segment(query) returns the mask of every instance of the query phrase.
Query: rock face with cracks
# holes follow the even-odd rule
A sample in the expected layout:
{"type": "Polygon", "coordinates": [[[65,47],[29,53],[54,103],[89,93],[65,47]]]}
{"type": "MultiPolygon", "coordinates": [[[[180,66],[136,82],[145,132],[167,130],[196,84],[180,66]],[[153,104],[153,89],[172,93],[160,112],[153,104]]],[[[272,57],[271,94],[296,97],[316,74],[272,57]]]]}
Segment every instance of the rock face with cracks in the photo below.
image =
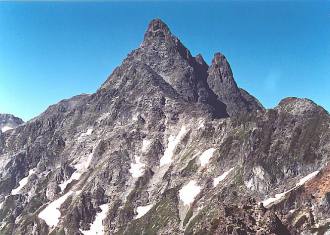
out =
{"type": "Polygon", "coordinates": [[[75,96],[51,106],[39,116],[9,131],[0,132],[0,234],[208,234],[326,234],[330,232],[330,174],[328,162],[330,157],[330,115],[321,107],[307,99],[285,98],[274,109],[264,109],[258,100],[237,85],[227,59],[221,53],[216,53],[209,67],[201,55],[193,56],[180,40],[171,33],[167,25],[157,18],[149,24],[141,46],[129,54],[120,66],[118,66],[95,94],[75,96]]]}

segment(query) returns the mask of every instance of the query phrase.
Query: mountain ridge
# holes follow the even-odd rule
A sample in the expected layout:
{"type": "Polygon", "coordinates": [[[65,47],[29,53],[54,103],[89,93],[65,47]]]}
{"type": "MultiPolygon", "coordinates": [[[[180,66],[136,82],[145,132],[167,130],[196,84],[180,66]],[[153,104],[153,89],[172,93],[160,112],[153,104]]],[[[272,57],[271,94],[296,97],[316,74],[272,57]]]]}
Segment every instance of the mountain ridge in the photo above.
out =
{"type": "Polygon", "coordinates": [[[93,231],[102,234],[305,234],[313,233],[322,234],[329,230],[330,201],[328,179],[328,164],[330,153],[329,113],[308,99],[284,98],[275,109],[265,109],[256,98],[237,86],[227,59],[220,53],[215,54],[212,64],[208,66],[200,54],[194,57],[170,31],[167,25],[158,18],[150,22],[141,46],[129,54],[95,93],[88,95],[79,95],[52,105],[39,116],[9,132],[0,133],[0,210],[0,234],[87,234],[93,231]]]}

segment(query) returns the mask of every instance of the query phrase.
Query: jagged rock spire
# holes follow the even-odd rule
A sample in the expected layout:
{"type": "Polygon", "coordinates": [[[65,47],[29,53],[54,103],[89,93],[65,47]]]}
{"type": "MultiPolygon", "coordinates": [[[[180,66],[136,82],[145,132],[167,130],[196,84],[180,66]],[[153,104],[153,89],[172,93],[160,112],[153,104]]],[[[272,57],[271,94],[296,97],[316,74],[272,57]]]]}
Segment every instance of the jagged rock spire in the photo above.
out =
{"type": "MultiPolygon", "coordinates": [[[[225,56],[219,52],[216,52],[212,61],[212,63],[209,69],[209,75],[218,78],[222,84],[223,83],[228,84],[226,88],[230,88],[233,91],[237,89],[237,85],[233,77],[233,74],[230,66],[225,56]]],[[[214,88],[218,88],[217,86],[214,88]]],[[[217,82],[217,80],[214,81],[217,82]]]]}
{"type": "Polygon", "coordinates": [[[219,100],[226,104],[228,115],[233,116],[238,115],[242,113],[264,109],[260,104],[255,98],[245,91],[240,89],[235,82],[231,68],[225,56],[219,52],[216,52],[212,61],[212,63],[208,70],[208,76],[207,81],[209,86],[218,97],[219,100]]]}
{"type": "MultiPolygon", "coordinates": [[[[240,89],[235,82],[231,68],[225,56],[219,52],[215,54],[210,68],[199,53],[196,57],[193,57],[188,49],[183,45],[179,39],[172,34],[169,28],[164,22],[159,19],[155,19],[150,22],[145,34],[144,40],[142,46],[148,50],[146,54],[156,54],[154,58],[158,57],[162,58],[159,64],[164,65],[161,69],[160,74],[164,75],[164,79],[189,100],[216,104],[225,103],[227,106],[227,113],[231,116],[260,109],[263,109],[262,105],[252,96],[248,93],[240,89]],[[165,72],[163,68],[167,68],[165,72]]],[[[217,109],[221,109],[225,106],[219,104],[217,109]]],[[[159,69],[155,63],[152,63],[156,70],[159,69]]]]}
{"type": "Polygon", "coordinates": [[[144,42],[146,42],[146,43],[151,40],[153,40],[156,38],[161,39],[165,39],[171,37],[172,37],[170,30],[168,27],[162,20],[158,19],[153,19],[149,24],[144,36],[144,42]]]}
{"type": "MultiPolygon", "coordinates": [[[[161,77],[182,96],[183,99],[189,102],[207,104],[213,109],[213,113],[218,117],[225,117],[239,113],[254,110],[257,105],[250,105],[255,99],[247,93],[242,94],[235,81],[229,64],[224,55],[216,52],[210,68],[200,54],[193,57],[190,52],[170,30],[168,26],[160,19],[154,19],[149,24],[145,33],[143,42],[140,47],[132,52],[125,60],[119,71],[124,70],[136,63],[143,63],[151,68],[157,74],[161,77]]],[[[109,83],[108,80],[102,87],[107,87],[109,83]]]]}
{"type": "Polygon", "coordinates": [[[143,48],[147,47],[151,48],[156,51],[161,53],[163,55],[168,56],[164,52],[166,51],[172,53],[179,53],[181,57],[189,62],[193,61],[193,57],[190,52],[181,42],[176,36],[172,34],[169,28],[162,20],[158,19],[153,19],[149,24],[144,36],[144,40],[141,47],[143,48]]]}
{"type": "Polygon", "coordinates": [[[197,54],[195,57],[195,61],[199,64],[204,67],[208,67],[208,66],[203,57],[201,54],[197,54]]]}

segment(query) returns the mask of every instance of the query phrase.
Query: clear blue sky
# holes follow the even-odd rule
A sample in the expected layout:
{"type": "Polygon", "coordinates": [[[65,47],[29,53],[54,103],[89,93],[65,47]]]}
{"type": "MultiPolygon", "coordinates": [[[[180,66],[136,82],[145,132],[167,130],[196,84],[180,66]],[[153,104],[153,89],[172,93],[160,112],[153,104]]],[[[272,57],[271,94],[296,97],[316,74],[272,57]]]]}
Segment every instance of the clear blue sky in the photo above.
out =
{"type": "Polygon", "coordinates": [[[273,107],[283,98],[289,96],[308,97],[330,111],[330,1],[237,1],[233,2],[225,1],[182,1],[148,2],[37,2],[27,3],[21,2],[13,3],[0,2],[0,113],[12,113],[27,120],[39,114],[49,106],[63,99],[82,93],[92,93],[97,89],[117,65],[119,65],[129,52],[141,44],[148,22],[153,18],[162,18],[170,28],[194,54],[201,53],[209,64],[215,51],[223,52],[230,62],[238,85],[253,94],[268,108],[273,107]]]}

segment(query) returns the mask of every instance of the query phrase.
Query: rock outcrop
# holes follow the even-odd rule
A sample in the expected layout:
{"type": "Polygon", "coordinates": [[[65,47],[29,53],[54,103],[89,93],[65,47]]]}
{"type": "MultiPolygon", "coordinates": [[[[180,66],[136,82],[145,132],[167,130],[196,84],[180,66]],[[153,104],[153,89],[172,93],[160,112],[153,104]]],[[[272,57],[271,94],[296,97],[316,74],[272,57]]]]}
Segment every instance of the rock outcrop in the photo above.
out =
{"type": "Polygon", "coordinates": [[[10,130],[18,126],[19,125],[23,124],[24,122],[23,120],[10,114],[0,114],[0,131],[4,132],[8,130],[10,130]]]}
{"type": "Polygon", "coordinates": [[[241,114],[245,114],[249,112],[255,112],[258,110],[263,110],[263,107],[256,99],[243,89],[239,89],[234,79],[232,71],[228,62],[224,55],[220,53],[216,53],[212,61],[212,64],[208,70],[208,74],[207,81],[209,86],[217,96],[219,100],[226,104],[227,108],[227,111],[230,116],[236,116],[241,114]]]}

